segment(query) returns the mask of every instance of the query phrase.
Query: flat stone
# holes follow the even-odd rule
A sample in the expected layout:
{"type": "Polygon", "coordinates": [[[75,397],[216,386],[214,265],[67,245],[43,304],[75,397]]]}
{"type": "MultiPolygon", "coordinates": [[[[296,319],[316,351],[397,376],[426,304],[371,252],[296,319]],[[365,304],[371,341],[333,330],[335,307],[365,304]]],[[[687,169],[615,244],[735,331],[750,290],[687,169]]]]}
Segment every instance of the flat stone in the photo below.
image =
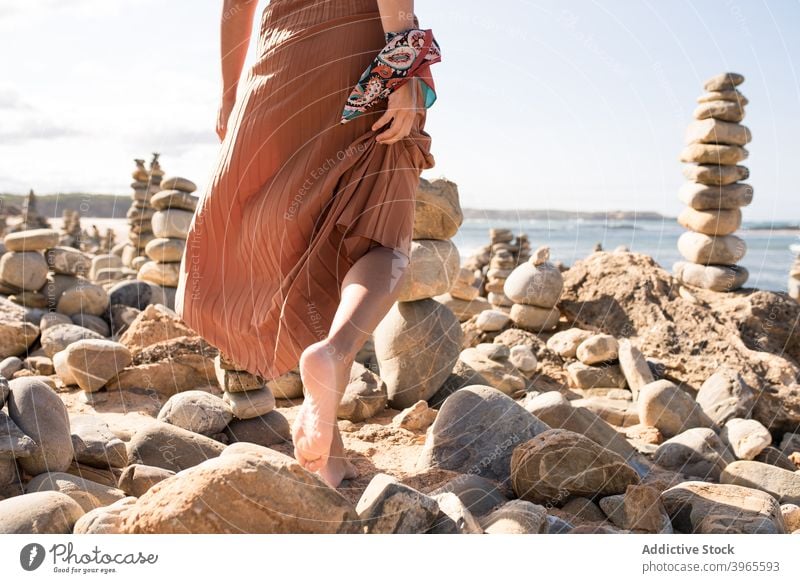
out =
{"type": "Polygon", "coordinates": [[[723,186],[706,185],[694,182],[687,182],[679,189],[678,198],[685,204],[697,210],[717,210],[734,209],[747,206],[753,201],[753,187],[749,184],[737,182],[723,186]]]}
{"type": "Polygon", "coordinates": [[[700,406],[713,422],[721,426],[734,417],[744,417],[749,416],[755,403],[755,396],[753,391],[744,381],[738,372],[728,367],[723,367],[707,379],[700,388],[695,399],[700,406]]]}
{"type": "Polygon", "coordinates": [[[619,364],[625,378],[627,386],[631,391],[633,400],[636,401],[640,390],[644,386],[655,381],[654,377],[646,359],[638,348],[632,344],[630,340],[626,339],[620,339],[618,343],[618,352],[619,364]]]}
{"type": "Polygon", "coordinates": [[[711,236],[697,232],[687,231],[678,238],[678,249],[683,257],[690,262],[705,265],[713,264],[730,265],[735,264],[745,256],[747,249],[745,241],[735,235],[711,236]]]}
{"type": "Polygon", "coordinates": [[[748,158],[749,153],[745,148],[741,146],[722,144],[709,144],[696,143],[688,145],[681,151],[680,158],[680,162],[702,164],[708,164],[731,165],[736,164],[748,158]]]}
{"type": "Polygon", "coordinates": [[[700,211],[687,207],[678,215],[678,223],[687,228],[697,233],[701,233],[712,236],[719,236],[730,235],[741,227],[742,214],[740,209],[718,210],[710,210],[700,211]]]}
{"type": "MultiPolygon", "coordinates": [[[[751,141],[752,136],[750,131],[746,126],[717,119],[710,118],[700,120],[696,120],[689,124],[685,134],[685,142],[688,144],[698,143],[709,144],[724,144],[738,146],[743,146],[751,141]]],[[[723,100],[712,100],[715,101],[725,101],[723,100]]]]}
{"type": "Polygon", "coordinates": [[[91,270],[91,260],[90,256],[72,247],[57,247],[50,248],[45,254],[45,259],[50,270],[56,273],[76,275],[85,275],[91,270]]]}
{"type": "Polygon", "coordinates": [[[549,526],[546,507],[523,500],[511,500],[481,520],[481,525],[486,534],[547,534],[549,526]]]}
{"type": "Polygon", "coordinates": [[[743,120],[745,114],[743,106],[739,103],[728,101],[711,101],[700,103],[693,112],[693,118],[700,120],[708,118],[712,118],[729,122],[739,122],[743,120]]]}
{"type": "Polygon", "coordinates": [[[712,427],[713,423],[694,400],[687,393],[671,382],[666,380],[659,380],[644,386],[641,390],[639,396],[639,415],[641,423],[655,427],[668,439],[688,429],[695,427],[712,427]]]}
{"type": "Polygon", "coordinates": [[[92,392],[99,390],[132,363],[132,356],[127,347],[117,342],[103,339],[86,339],[74,342],[66,348],[63,362],[68,370],[65,381],[73,381],[85,391],[92,392]]]}
{"type": "Polygon", "coordinates": [[[412,240],[410,250],[410,262],[400,282],[391,281],[389,286],[400,285],[398,301],[402,302],[419,300],[436,296],[448,292],[455,282],[458,276],[460,268],[460,257],[457,247],[449,240],[444,241],[429,239],[422,240],[412,240]]]}
{"type": "Polygon", "coordinates": [[[196,184],[186,178],[175,176],[164,176],[161,182],[160,186],[162,190],[177,190],[189,193],[195,192],[197,188],[196,184]]]}
{"type": "Polygon", "coordinates": [[[160,211],[172,208],[185,210],[194,212],[200,198],[182,190],[171,189],[169,190],[162,190],[151,197],[150,204],[156,211],[160,211]]]}
{"type": "Polygon", "coordinates": [[[60,233],[53,229],[42,228],[44,229],[29,229],[7,234],[3,241],[6,251],[18,252],[29,251],[42,251],[57,246],[60,238],[60,233]]]}
{"type": "Polygon", "coordinates": [[[356,505],[356,510],[368,533],[377,534],[416,534],[423,533],[433,526],[439,512],[438,502],[412,488],[397,481],[394,477],[379,473],[374,476],[356,505]]]}
{"type": "Polygon", "coordinates": [[[683,174],[688,180],[705,185],[714,186],[725,186],[739,181],[746,180],[749,176],[749,171],[747,167],[740,165],[736,165],[722,166],[710,164],[687,164],[683,166],[683,174]]]}
{"type": "Polygon", "coordinates": [[[230,445],[222,455],[161,482],[142,495],[123,519],[121,530],[125,533],[235,533],[244,534],[269,533],[280,534],[341,533],[358,531],[358,516],[350,503],[317,475],[305,470],[293,459],[276,451],[247,443],[238,443],[230,445]]]}
{"type": "Polygon", "coordinates": [[[21,458],[18,461],[23,470],[33,477],[47,471],[65,471],[69,466],[74,456],[68,415],[66,407],[56,392],[47,385],[34,377],[23,377],[10,381],[11,393],[8,400],[9,415],[23,433],[29,436],[40,447],[29,456],[21,458]]]}
{"type": "Polygon", "coordinates": [[[675,277],[687,285],[707,289],[712,291],[723,292],[733,291],[742,287],[749,277],[749,271],[742,265],[700,265],[683,261],[678,261],[672,266],[675,277]]]}
{"type": "Polygon", "coordinates": [[[0,534],[71,534],[76,521],[85,513],[80,505],[68,495],[58,491],[46,491],[25,494],[13,497],[0,501],[0,534]]]}
{"type": "Polygon", "coordinates": [[[719,481],[720,476],[725,467],[735,459],[714,431],[710,428],[698,427],[689,429],[669,439],[660,445],[653,456],[653,461],[663,468],[701,478],[719,481]]]}
{"type": "Polygon", "coordinates": [[[772,438],[767,428],[755,419],[732,418],[726,422],[720,434],[723,441],[730,446],[737,458],[744,460],[751,460],[772,443],[772,438]]]}
{"type": "Polygon", "coordinates": [[[72,414],[70,418],[70,428],[75,460],[80,463],[99,468],[124,468],[127,464],[127,455],[126,444],[113,433],[109,425],[96,415],[86,414],[72,414]]]}
{"type": "Polygon", "coordinates": [[[726,484],[713,484],[696,481],[689,481],[677,485],[663,492],[661,498],[663,504],[672,521],[674,528],[681,533],[712,534],[752,534],[765,533],[781,534],[785,532],[785,527],[778,502],[769,494],[750,488],[726,484]]]}
{"type": "Polygon", "coordinates": [[[740,74],[732,72],[726,72],[714,76],[705,81],[703,87],[705,91],[719,91],[732,90],[737,86],[744,82],[744,76],[740,74]]]}
{"type": "Polygon", "coordinates": [[[438,495],[430,495],[437,503],[439,508],[439,512],[432,526],[428,529],[427,533],[432,534],[482,534],[483,530],[477,520],[464,504],[459,497],[452,493],[446,492],[438,495]]]}
{"type": "Polygon", "coordinates": [[[291,442],[291,435],[289,423],[285,416],[275,409],[266,414],[248,419],[234,419],[227,426],[223,432],[228,436],[229,443],[242,442],[248,442],[267,447],[281,443],[291,442]]]}
{"type": "Polygon", "coordinates": [[[132,437],[128,444],[128,464],[141,464],[159,467],[176,472],[195,466],[206,460],[217,456],[225,449],[224,445],[205,436],[185,430],[179,427],[158,421],[153,421],[137,431],[132,437]]]}
{"type": "Polygon", "coordinates": [[[177,238],[156,238],[147,243],[145,247],[145,252],[150,259],[156,262],[168,263],[175,262],[180,262],[185,249],[185,240],[177,238]]]}
{"type": "Polygon", "coordinates": [[[120,490],[66,473],[60,472],[46,472],[36,476],[25,486],[28,493],[34,492],[53,491],[63,492],[75,500],[86,513],[92,509],[109,505],[125,497],[125,493],[120,490]]]}
{"type": "Polygon", "coordinates": [[[619,355],[619,345],[617,341],[613,336],[606,334],[595,334],[582,342],[578,347],[576,353],[577,358],[585,364],[590,365],[599,364],[605,362],[617,360],[619,355]]]}
{"type": "Polygon", "coordinates": [[[509,314],[512,321],[517,327],[534,332],[542,332],[554,329],[558,324],[560,317],[560,311],[556,308],[549,309],[530,305],[520,304],[512,304],[509,314]]]}
{"type": "Polygon", "coordinates": [[[756,461],[734,461],[726,467],[720,478],[720,482],[724,484],[732,484],[760,490],[769,494],[782,504],[800,504],[800,474],[756,461]]]}
{"type": "Polygon", "coordinates": [[[720,100],[725,101],[732,101],[743,105],[748,105],[749,101],[741,92],[736,89],[727,89],[723,90],[709,91],[704,93],[697,98],[697,102],[700,103],[708,101],[716,101],[720,100]]]}
{"type": "Polygon", "coordinates": [[[618,364],[605,364],[601,366],[595,366],[587,365],[581,362],[572,362],[566,368],[572,386],[583,389],[589,389],[598,387],[603,388],[625,388],[626,384],[625,376],[618,364]]]}
{"type": "Polygon", "coordinates": [[[510,460],[515,446],[550,428],[531,414],[509,397],[492,387],[473,385],[457,390],[444,401],[432,426],[428,431],[426,441],[418,462],[418,468],[439,467],[465,473],[473,473],[491,479],[505,481],[510,477],[510,460]]]}
{"type": "Polygon", "coordinates": [[[196,433],[210,436],[222,432],[233,418],[233,413],[229,405],[221,398],[208,392],[199,390],[188,390],[176,394],[170,397],[158,413],[157,419],[196,433]]]}
{"type": "Polygon", "coordinates": [[[140,497],[151,488],[158,483],[176,474],[176,472],[158,467],[139,464],[132,464],[125,467],[119,478],[118,487],[130,496],[140,497]]]}
{"type": "Polygon", "coordinates": [[[137,278],[157,285],[174,287],[178,285],[180,273],[180,263],[163,263],[152,261],[148,261],[140,267],[137,274],[137,278]]]}
{"type": "Polygon", "coordinates": [[[275,407],[275,399],[270,389],[265,387],[260,389],[232,393],[228,392],[223,393],[223,401],[228,404],[234,416],[239,419],[247,419],[261,416],[272,411],[275,407]]]}

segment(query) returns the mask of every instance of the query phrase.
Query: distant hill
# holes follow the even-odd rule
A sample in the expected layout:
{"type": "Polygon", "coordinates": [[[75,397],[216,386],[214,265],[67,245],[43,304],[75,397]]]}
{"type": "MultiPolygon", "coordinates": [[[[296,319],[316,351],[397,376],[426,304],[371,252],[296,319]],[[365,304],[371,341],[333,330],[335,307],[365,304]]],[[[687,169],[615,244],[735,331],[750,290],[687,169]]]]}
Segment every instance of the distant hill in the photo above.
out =
{"type": "Polygon", "coordinates": [[[674,220],[653,211],[622,211],[618,210],[602,211],[574,211],[539,209],[485,209],[463,208],[464,219],[516,220],[566,220],[570,219],[599,220],[674,220]]]}

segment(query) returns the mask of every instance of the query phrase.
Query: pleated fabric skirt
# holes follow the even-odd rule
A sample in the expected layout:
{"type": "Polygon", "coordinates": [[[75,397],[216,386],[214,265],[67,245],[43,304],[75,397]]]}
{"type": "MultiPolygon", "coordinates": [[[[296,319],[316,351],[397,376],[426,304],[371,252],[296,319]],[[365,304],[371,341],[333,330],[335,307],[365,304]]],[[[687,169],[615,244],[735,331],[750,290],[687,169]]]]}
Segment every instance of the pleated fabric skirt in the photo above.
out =
{"type": "Polygon", "coordinates": [[[242,369],[271,380],[296,367],[303,348],[326,337],[340,298],[340,285],[349,268],[374,245],[382,245],[408,257],[414,222],[415,197],[421,171],[434,166],[430,135],[424,131],[425,113],[418,115],[409,137],[387,146],[375,142],[375,136],[387,127],[372,131],[370,127],[386,109],[386,100],[372,111],[340,125],[343,104],[359,77],[385,43],[377,0],[271,0],[261,16],[257,60],[239,84],[239,94],[211,181],[201,195],[191,226],[182,260],[175,309],[185,322],[242,369]]]}

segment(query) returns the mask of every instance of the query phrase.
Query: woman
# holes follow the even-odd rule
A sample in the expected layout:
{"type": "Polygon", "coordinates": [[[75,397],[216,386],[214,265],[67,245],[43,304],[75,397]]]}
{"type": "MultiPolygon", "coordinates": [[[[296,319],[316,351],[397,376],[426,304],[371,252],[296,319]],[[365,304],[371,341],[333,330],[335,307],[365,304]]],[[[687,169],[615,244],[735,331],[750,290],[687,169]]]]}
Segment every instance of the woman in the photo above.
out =
{"type": "Polygon", "coordinates": [[[183,319],[238,366],[270,381],[299,366],[305,398],[292,428],[295,458],[308,470],[317,472],[333,487],[356,473],[345,455],[335,416],[356,354],[396,299],[408,261],[413,225],[415,195],[421,171],[434,166],[430,136],[423,130],[427,108],[435,97],[428,66],[399,71],[378,62],[377,55],[393,42],[414,33],[419,54],[438,55],[428,30],[423,48],[411,0],[270,0],[261,19],[257,61],[240,83],[257,1],[225,0],[221,29],[223,89],[216,130],[223,144],[216,170],[193,218],[182,263],[175,308],[183,319]],[[385,99],[376,99],[373,85],[356,87],[372,65],[378,73],[368,80],[393,88],[385,99]]]}

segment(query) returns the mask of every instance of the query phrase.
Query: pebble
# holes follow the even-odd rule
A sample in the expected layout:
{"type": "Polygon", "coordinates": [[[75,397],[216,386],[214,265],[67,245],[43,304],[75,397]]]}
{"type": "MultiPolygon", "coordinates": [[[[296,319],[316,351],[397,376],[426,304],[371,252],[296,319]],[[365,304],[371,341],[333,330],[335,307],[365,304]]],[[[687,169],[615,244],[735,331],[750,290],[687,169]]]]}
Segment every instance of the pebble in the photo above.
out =
{"type": "Polygon", "coordinates": [[[660,500],[660,492],[651,486],[643,485],[629,485],[624,494],[605,497],[600,500],[600,506],[608,517],[616,526],[634,533],[663,534],[672,534],[673,532],[671,520],[660,500]]]}
{"type": "Polygon", "coordinates": [[[108,292],[111,306],[121,304],[142,310],[150,304],[164,304],[164,292],[159,286],[152,283],[140,280],[129,280],[120,282],[111,287],[108,292]]]}
{"type": "Polygon", "coordinates": [[[542,332],[552,330],[557,326],[561,315],[557,308],[542,308],[537,306],[521,304],[512,304],[509,313],[510,318],[517,327],[534,332],[542,332]]]}
{"type": "Polygon", "coordinates": [[[627,385],[631,392],[633,400],[636,401],[640,390],[644,386],[655,381],[653,374],[645,358],[639,349],[631,343],[629,339],[623,338],[618,341],[618,352],[619,364],[627,385]]]}
{"type": "Polygon", "coordinates": [[[445,493],[455,494],[472,514],[477,517],[488,514],[509,500],[500,492],[495,482],[474,474],[461,474],[429,494],[435,498],[445,493]]]}
{"type": "Polygon", "coordinates": [[[687,261],[704,265],[713,264],[731,265],[741,260],[746,255],[747,247],[744,240],[734,235],[712,236],[697,232],[687,231],[678,238],[678,250],[687,261]]]}
{"type": "Polygon", "coordinates": [[[292,370],[277,378],[267,382],[267,386],[273,393],[277,399],[294,399],[303,397],[303,387],[301,378],[298,370],[292,370]]]}
{"type": "Polygon", "coordinates": [[[416,192],[413,234],[413,239],[437,239],[441,240],[450,239],[455,236],[463,221],[463,213],[459,201],[458,189],[455,183],[448,181],[436,181],[436,184],[429,182],[421,182],[416,192]]]}
{"type": "Polygon", "coordinates": [[[619,345],[617,341],[613,336],[606,334],[595,334],[582,342],[578,347],[576,353],[577,358],[585,364],[590,365],[599,364],[605,362],[617,360],[619,355],[619,345]]]}
{"type": "Polygon", "coordinates": [[[437,414],[436,410],[429,408],[428,403],[421,400],[412,406],[402,411],[393,418],[393,424],[403,429],[411,431],[425,431],[434,421],[437,414]]]}
{"type": "Polygon", "coordinates": [[[388,401],[386,386],[379,376],[358,362],[354,362],[351,368],[350,377],[337,411],[337,417],[357,423],[373,417],[385,409],[388,401]]]}
{"type": "Polygon", "coordinates": [[[10,356],[0,361],[0,377],[4,377],[0,383],[0,408],[2,407],[8,394],[7,382],[5,379],[12,377],[14,373],[21,369],[23,364],[21,359],[16,356],[10,356]]]}
{"type": "Polygon", "coordinates": [[[177,238],[157,238],[150,241],[145,247],[145,253],[152,261],[165,263],[174,262],[180,262],[185,249],[185,240],[177,238]]]}
{"type": "Polygon", "coordinates": [[[744,381],[738,372],[730,368],[724,367],[713,374],[702,384],[695,399],[700,406],[713,422],[721,426],[734,417],[745,417],[750,413],[755,403],[755,396],[752,390],[744,381]]]}
{"type": "Polygon", "coordinates": [[[639,407],[639,417],[642,424],[648,425],[658,428],[664,437],[671,438],[688,429],[695,427],[711,427],[713,423],[694,400],[687,393],[671,382],[666,380],[659,380],[644,386],[640,392],[638,401],[639,407]]]}
{"type": "Polygon", "coordinates": [[[459,498],[455,494],[448,492],[441,493],[443,494],[429,496],[437,502],[439,508],[439,512],[433,524],[426,532],[430,534],[482,534],[483,530],[477,520],[459,498]]]}
{"type": "Polygon", "coordinates": [[[137,276],[140,279],[157,285],[173,287],[178,285],[180,273],[180,263],[163,263],[152,261],[148,261],[141,266],[138,271],[137,276]]]}
{"type": "Polygon", "coordinates": [[[56,308],[58,312],[71,316],[78,313],[99,316],[103,314],[107,311],[110,302],[108,294],[102,286],[87,282],[81,282],[81,283],[64,291],[58,298],[56,308]]]}
{"type": "Polygon", "coordinates": [[[157,416],[158,420],[174,425],[193,432],[209,436],[222,432],[233,418],[233,414],[229,405],[221,398],[206,391],[198,390],[186,390],[171,396],[162,407],[157,416]]]}
{"type": "Polygon", "coordinates": [[[532,349],[528,346],[520,344],[510,347],[509,361],[526,376],[535,373],[538,364],[537,359],[532,349]]]}
{"type": "Polygon", "coordinates": [[[80,505],[68,495],[58,491],[46,491],[22,494],[0,501],[0,534],[71,534],[76,521],[85,513],[80,505]]]}
{"type": "Polygon", "coordinates": [[[618,364],[605,364],[601,366],[597,366],[587,365],[579,361],[568,364],[566,368],[572,386],[582,389],[603,388],[626,388],[626,380],[621,368],[618,364]]]}
{"type": "Polygon", "coordinates": [[[536,265],[532,259],[516,267],[503,284],[503,293],[515,303],[549,309],[554,307],[559,301],[563,288],[563,277],[558,267],[546,261],[536,265]]]}
{"type": "Polygon", "coordinates": [[[86,513],[76,522],[73,530],[73,534],[119,534],[122,518],[127,510],[136,502],[136,498],[132,496],[127,496],[116,501],[109,505],[96,508],[86,513]]]}
{"type": "Polygon", "coordinates": [[[228,404],[234,416],[239,419],[247,419],[261,416],[272,411],[275,407],[275,398],[270,389],[264,387],[259,389],[240,392],[223,392],[223,401],[228,404]]]}
{"type": "Polygon", "coordinates": [[[510,396],[514,396],[524,391],[528,381],[521,373],[508,359],[509,349],[499,344],[492,344],[489,348],[497,346],[496,350],[504,350],[504,355],[494,354],[495,358],[487,354],[486,349],[481,349],[476,347],[463,350],[459,356],[459,359],[477,372],[488,381],[489,385],[510,396]]]}
{"type": "Polygon", "coordinates": [[[477,317],[475,324],[479,329],[485,332],[493,332],[502,330],[510,321],[509,315],[505,312],[494,309],[490,309],[481,312],[477,317]]]}
{"type": "Polygon", "coordinates": [[[356,505],[356,511],[368,534],[422,534],[432,527],[439,513],[439,506],[435,499],[399,482],[393,477],[386,474],[378,473],[373,477],[356,505]]]}
{"type": "Polygon", "coordinates": [[[770,433],[761,423],[754,419],[731,418],[726,422],[720,434],[723,441],[730,446],[737,458],[743,460],[752,460],[767,447],[772,444],[772,438],[770,433]]]}
{"type": "Polygon", "coordinates": [[[603,522],[607,519],[602,509],[590,499],[583,497],[576,497],[571,499],[561,506],[561,510],[583,521],[592,522],[603,522]]]}
{"type": "MultiPolygon", "coordinates": [[[[29,457],[40,449],[38,445],[30,437],[26,435],[6,413],[2,411],[2,405],[0,405],[0,460],[5,459],[11,459],[29,457]]],[[[1,479],[0,484],[5,483],[1,479]]],[[[4,378],[1,382],[6,383],[4,378]]]]}
{"type": "Polygon", "coordinates": [[[132,362],[132,356],[128,348],[120,343],[103,339],[83,339],[70,344],[64,351],[64,355],[59,357],[60,369],[59,374],[64,382],[71,381],[85,391],[90,392],[98,391],[114,378],[132,362]]]}
{"type": "Polygon", "coordinates": [[[800,529],[800,506],[793,504],[783,504],[781,507],[781,511],[786,527],[786,531],[794,533],[794,531],[800,529]]]}
{"type": "Polygon", "coordinates": [[[71,247],[55,247],[48,250],[45,254],[45,259],[50,270],[56,273],[62,274],[79,275],[85,275],[91,270],[91,260],[90,256],[78,250],[71,247]]]}

